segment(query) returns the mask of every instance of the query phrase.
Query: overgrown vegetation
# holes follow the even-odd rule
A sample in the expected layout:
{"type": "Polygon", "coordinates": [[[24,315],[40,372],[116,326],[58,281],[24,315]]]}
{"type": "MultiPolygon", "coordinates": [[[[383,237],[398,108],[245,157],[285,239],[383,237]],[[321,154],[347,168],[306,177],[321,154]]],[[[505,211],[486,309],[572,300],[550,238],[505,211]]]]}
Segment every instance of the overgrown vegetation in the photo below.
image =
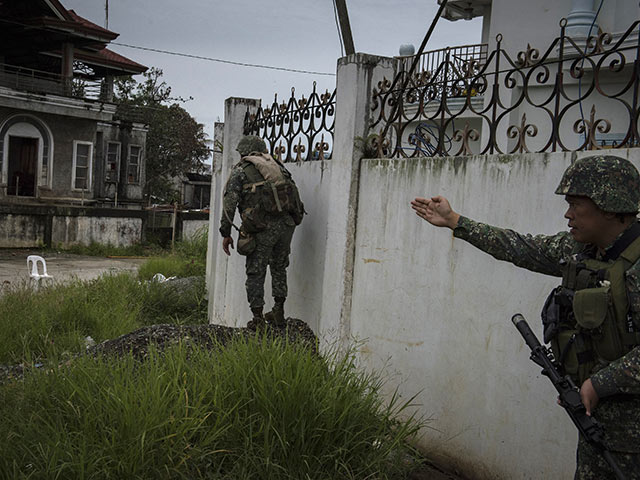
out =
{"type": "Polygon", "coordinates": [[[409,466],[407,459],[413,452],[407,445],[422,424],[412,416],[400,421],[411,406],[394,397],[389,405],[382,400],[383,381],[376,375],[364,373],[355,367],[353,354],[320,357],[301,347],[263,336],[240,338],[221,349],[188,351],[181,345],[160,355],[154,352],[142,365],[132,358],[81,358],[62,368],[31,374],[22,382],[0,387],[0,402],[3,420],[0,424],[0,477],[16,479],[49,478],[260,479],[400,479],[409,466]]]}
{"type": "Polygon", "coordinates": [[[153,282],[141,282],[127,272],[116,275],[107,275],[92,281],[77,281],[67,284],[56,284],[36,291],[26,286],[13,289],[0,296],[0,309],[3,313],[0,328],[0,363],[9,364],[40,361],[44,358],[57,359],[83,350],[86,336],[90,336],[97,342],[117,337],[143,326],[162,323],[175,323],[190,324],[207,323],[207,312],[204,279],[195,283],[194,288],[187,292],[173,290],[164,285],[153,282]]]}
{"type": "Polygon", "coordinates": [[[163,323],[186,324],[207,323],[207,306],[204,276],[206,264],[207,231],[203,228],[189,240],[176,243],[176,254],[151,258],[141,265],[137,278],[128,274],[108,275],[92,281],[77,281],[66,284],[54,284],[35,291],[27,285],[13,288],[0,296],[0,311],[2,315],[0,326],[0,363],[11,364],[40,362],[43,358],[56,359],[81,351],[84,346],[86,336],[90,336],[97,342],[117,337],[143,326],[163,323]],[[181,277],[198,276],[201,280],[194,280],[188,290],[174,289],[162,284],[149,281],[157,272],[167,277],[176,276],[181,277]]]}
{"type": "Polygon", "coordinates": [[[138,278],[128,273],[104,276],[94,281],[52,285],[40,289],[14,288],[0,296],[0,364],[26,364],[25,379],[0,381],[0,478],[23,479],[92,478],[248,480],[401,479],[415,464],[417,453],[409,446],[425,422],[412,416],[411,399],[405,402],[395,395],[386,402],[382,376],[356,368],[354,350],[342,354],[337,350],[318,355],[306,347],[267,335],[238,335],[234,341],[212,348],[178,345],[160,353],[152,349],[144,361],[136,360],[132,352],[123,356],[76,356],[85,350],[85,338],[89,335],[97,342],[117,337],[143,326],[162,323],[194,324],[207,322],[204,279],[202,275],[186,289],[146,280],[156,274],[186,276],[204,272],[207,238],[203,230],[190,241],[178,244],[174,255],[149,259],[141,268],[138,278]]]}

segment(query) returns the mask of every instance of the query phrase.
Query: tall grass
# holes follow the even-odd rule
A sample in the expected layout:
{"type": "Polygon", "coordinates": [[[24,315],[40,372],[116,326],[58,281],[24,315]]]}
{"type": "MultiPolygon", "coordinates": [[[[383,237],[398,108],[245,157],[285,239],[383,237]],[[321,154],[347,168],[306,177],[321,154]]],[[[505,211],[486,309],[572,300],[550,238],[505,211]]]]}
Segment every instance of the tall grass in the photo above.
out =
{"type": "Polygon", "coordinates": [[[153,277],[156,273],[160,273],[167,277],[174,276],[180,277],[197,276],[204,276],[206,268],[206,259],[208,244],[208,228],[204,227],[200,229],[190,238],[176,243],[175,252],[171,254],[151,258],[139,267],[138,274],[140,279],[147,280],[153,277]]]}
{"type": "Polygon", "coordinates": [[[195,324],[207,322],[205,280],[197,281],[189,291],[176,291],[154,282],[140,282],[130,274],[122,273],[115,275],[106,275],[92,281],[77,281],[67,284],[56,284],[35,291],[26,285],[9,290],[0,297],[0,310],[2,318],[0,326],[0,363],[12,364],[37,361],[43,358],[58,359],[63,356],[82,351],[85,337],[89,335],[97,342],[117,337],[143,326],[161,323],[176,323],[195,324]]]}
{"type": "Polygon", "coordinates": [[[120,359],[78,359],[65,368],[31,374],[23,382],[0,386],[0,452],[0,478],[149,479],[372,479],[401,478],[407,467],[406,457],[412,453],[405,444],[414,437],[422,423],[414,418],[399,420],[410,406],[394,397],[389,405],[381,400],[382,378],[376,374],[366,374],[355,368],[352,354],[319,357],[298,346],[265,337],[240,338],[214,351],[188,350],[181,345],[160,355],[153,352],[143,365],[130,356],[120,359]]]}

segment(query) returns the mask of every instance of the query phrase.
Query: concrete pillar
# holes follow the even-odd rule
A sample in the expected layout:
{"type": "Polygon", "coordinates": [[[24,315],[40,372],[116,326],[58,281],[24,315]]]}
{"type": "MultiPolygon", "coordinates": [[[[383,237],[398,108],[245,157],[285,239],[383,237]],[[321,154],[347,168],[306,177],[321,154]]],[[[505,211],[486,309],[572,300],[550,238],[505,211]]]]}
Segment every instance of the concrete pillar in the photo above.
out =
{"type": "Polygon", "coordinates": [[[212,174],[209,211],[210,209],[209,220],[208,251],[207,255],[206,272],[206,286],[208,293],[210,290],[210,282],[214,256],[211,256],[215,251],[214,247],[219,223],[219,216],[217,219],[218,224],[216,226],[216,215],[218,203],[216,195],[222,188],[221,168],[223,151],[222,148],[224,136],[224,123],[220,122],[215,122],[214,127],[212,161],[212,174]],[[208,261],[211,257],[212,261],[208,261]]]}
{"type": "Polygon", "coordinates": [[[62,47],[61,74],[63,82],[63,90],[65,95],[71,95],[71,86],[73,78],[74,47],[72,43],[64,43],[62,47]]]}
{"type": "Polygon", "coordinates": [[[566,35],[572,38],[584,38],[588,36],[591,29],[590,35],[594,35],[598,33],[598,27],[597,23],[594,24],[595,19],[594,0],[572,0],[572,8],[567,17],[566,35]]]}
{"type": "MultiPolygon", "coordinates": [[[[249,319],[250,315],[249,306],[245,301],[246,311],[242,317],[240,312],[234,312],[233,307],[236,303],[227,295],[236,294],[245,288],[227,289],[227,268],[237,269],[244,268],[244,258],[234,252],[231,257],[227,257],[221,249],[221,238],[218,231],[220,223],[223,191],[227,179],[232,166],[241,159],[236,150],[237,145],[243,134],[245,116],[248,111],[255,112],[260,105],[260,100],[240,98],[228,98],[225,102],[225,117],[223,135],[222,161],[220,162],[214,157],[214,169],[212,177],[211,205],[209,225],[209,239],[207,259],[209,298],[209,322],[217,324],[235,326],[236,322],[249,319]]],[[[240,225],[237,214],[234,224],[240,225]]],[[[233,232],[234,239],[238,236],[233,232]]]]}
{"type": "Polygon", "coordinates": [[[350,336],[350,322],[357,215],[361,152],[356,149],[355,142],[356,137],[366,138],[371,117],[371,98],[372,90],[383,77],[393,80],[395,60],[391,58],[380,57],[359,53],[342,58],[338,61],[336,110],[331,189],[325,262],[322,295],[320,334],[330,335],[342,342],[348,341],[350,336]]]}

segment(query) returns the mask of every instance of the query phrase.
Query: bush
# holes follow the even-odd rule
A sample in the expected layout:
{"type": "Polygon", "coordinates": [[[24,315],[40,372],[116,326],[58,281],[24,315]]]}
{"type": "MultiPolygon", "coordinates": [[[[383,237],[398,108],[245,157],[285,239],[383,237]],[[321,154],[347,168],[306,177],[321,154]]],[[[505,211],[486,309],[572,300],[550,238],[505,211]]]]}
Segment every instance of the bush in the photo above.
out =
{"type": "Polygon", "coordinates": [[[330,479],[399,478],[409,466],[406,460],[413,452],[406,446],[422,425],[412,417],[400,421],[410,404],[399,402],[397,395],[386,405],[381,398],[383,382],[377,374],[365,374],[354,367],[353,354],[320,357],[301,347],[265,337],[236,338],[230,345],[211,351],[178,346],[161,355],[153,352],[142,365],[131,358],[81,358],[65,368],[33,373],[24,380],[0,387],[0,402],[3,420],[0,424],[0,477],[5,478],[53,478],[262,479],[330,479]]]}

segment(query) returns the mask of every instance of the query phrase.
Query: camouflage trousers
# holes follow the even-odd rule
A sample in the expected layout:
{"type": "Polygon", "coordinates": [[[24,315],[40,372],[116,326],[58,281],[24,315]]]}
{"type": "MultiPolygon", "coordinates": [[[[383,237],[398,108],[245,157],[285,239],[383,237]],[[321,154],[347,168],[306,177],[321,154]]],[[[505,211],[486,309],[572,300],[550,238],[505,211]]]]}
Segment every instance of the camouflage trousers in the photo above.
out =
{"type": "MultiPolygon", "coordinates": [[[[577,457],[577,467],[574,480],[617,480],[615,474],[602,455],[590,444],[581,437],[578,444],[577,457]]],[[[614,459],[628,480],[636,480],[640,479],[640,453],[611,452],[614,459]]]]}
{"type": "Polygon", "coordinates": [[[273,217],[267,220],[267,228],[255,234],[256,242],[256,250],[246,257],[246,288],[248,301],[251,308],[264,306],[264,283],[268,266],[270,270],[272,282],[272,296],[286,298],[287,294],[287,285],[286,270],[289,264],[290,245],[295,227],[294,223],[289,215],[279,217],[273,217]]]}
{"type": "MultiPolygon", "coordinates": [[[[594,411],[594,418],[604,427],[605,435],[605,443],[610,450],[614,459],[628,480],[640,480],[640,425],[637,420],[640,415],[640,397],[636,395],[619,395],[602,399],[594,411]]],[[[580,436],[577,452],[577,467],[574,480],[616,480],[615,474],[600,452],[580,436]]]]}

